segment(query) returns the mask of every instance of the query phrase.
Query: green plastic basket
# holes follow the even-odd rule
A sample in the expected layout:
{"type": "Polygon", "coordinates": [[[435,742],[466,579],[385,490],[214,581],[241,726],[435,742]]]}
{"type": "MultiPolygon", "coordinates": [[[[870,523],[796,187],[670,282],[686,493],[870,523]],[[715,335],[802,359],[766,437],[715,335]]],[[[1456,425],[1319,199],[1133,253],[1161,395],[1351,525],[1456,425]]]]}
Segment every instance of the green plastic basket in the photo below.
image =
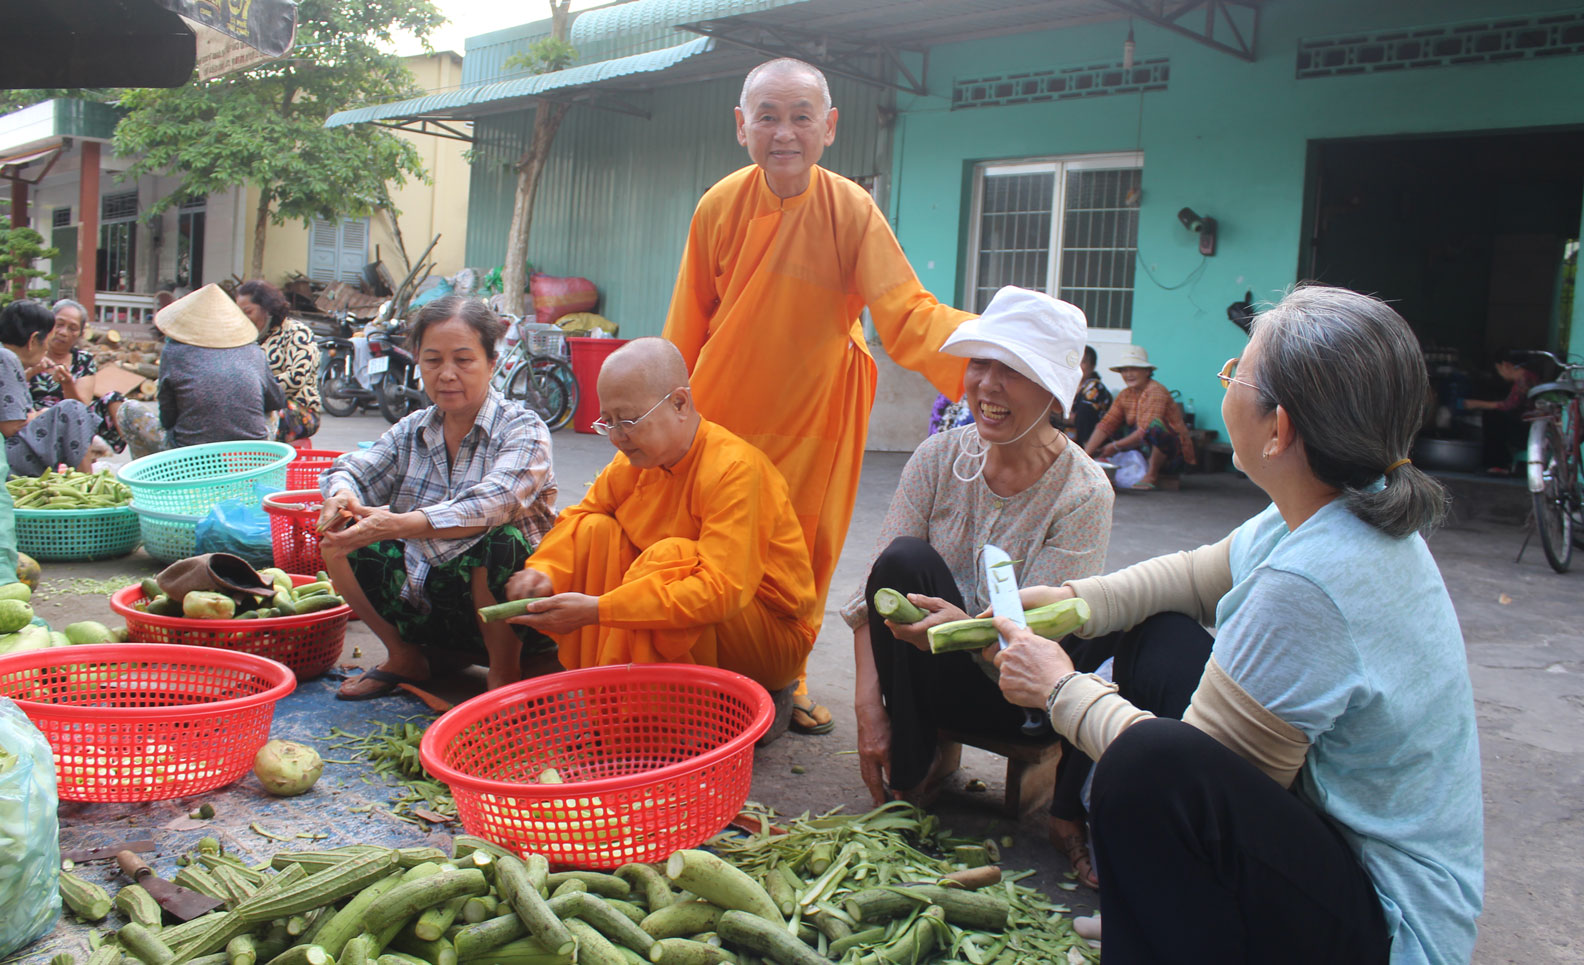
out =
{"type": "Polygon", "coordinates": [[[131,508],[136,515],[145,552],[155,560],[165,563],[171,563],[196,555],[196,525],[203,516],[167,513],[145,509],[135,503],[131,508]]]}
{"type": "Polygon", "coordinates": [[[41,561],[77,561],[107,559],[127,555],[135,550],[141,540],[139,519],[130,507],[109,507],[96,509],[66,510],[18,509],[14,511],[18,550],[41,561]]]}
{"type": "Polygon", "coordinates": [[[237,441],[185,447],[133,460],[118,472],[118,478],[131,489],[137,508],[159,513],[200,516],[225,499],[238,499],[257,503],[260,490],[279,491],[286,488],[287,467],[297,455],[297,450],[289,444],[265,441],[237,441]]]}

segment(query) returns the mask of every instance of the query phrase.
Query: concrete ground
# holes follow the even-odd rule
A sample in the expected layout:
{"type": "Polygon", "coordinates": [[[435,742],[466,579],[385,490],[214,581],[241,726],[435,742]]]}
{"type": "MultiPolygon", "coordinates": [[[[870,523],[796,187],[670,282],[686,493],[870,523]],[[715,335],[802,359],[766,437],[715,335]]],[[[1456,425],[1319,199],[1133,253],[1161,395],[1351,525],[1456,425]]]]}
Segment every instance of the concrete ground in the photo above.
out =
{"type": "MultiPolygon", "coordinates": [[[[1576,911],[1584,905],[1584,640],[1584,559],[1570,574],[1555,575],[1532,544],[1521,563],[1513,563],[1524,534],[1521,514],[1494,515],[1483,510],[1519,494],[1486,487],[1459,487],[1463,512],[1429,541],[1457,608],[1466,641],[1479,718],[1486,813],[1486,903],[1475,960],[1482,963],[1584,962],[1584,932],[1576,911]]],[[[785,813],[871,806],[857,768],[852,703],[851,638],[833,609],[860,584],[874,549],[873,542],[906,456],[900,453],[869,454],[853,522],[835,579],[826,621],[811,663],[812,691],[835,712],[835,731],[821,737],[789,736],[758,752],[752,797],[785,813]]],[[[1108,568],[1217,539],[1265,505],[1261,493],[1240,476],[1188,476],[1182,491],[1118,495],[1108,568]]],[[[1039,871],[1036,883],[1081,913],[1093,909],[1097,896],[1084,888],[1067,892],[1066,861],[1045,842],[1043,824],[1035,818],[1015,828],[993,810],[1003,788],[1001,759],[968,749],[959,772],[936,807],[948,826],[1018,839],[1003,863],[1039,871]],[[976,778],[989,786],[977,794],[965,789],[976,778]]],[[[158,566],[140,551],[132,557],[89,564],[48,564],[40,614],[54,623],[111,617],[106,603],[89,581],[150,574],[158,566]]],[[[553,437],[561,506],[574,503],[610,456],[606,439],[563,431],[553,437]]],[[[386,428],[378,415],[328,420],[315,442],[320,448],[349,449],[386,428]]],[[[360,648],[359,665],[377,664],[383,648],[356,622],[348,632],[345,656],[360,648]]],[[[459,700],[482,689],[482,674],[476,670],[435,684],[436,691],[459,700]]]]}

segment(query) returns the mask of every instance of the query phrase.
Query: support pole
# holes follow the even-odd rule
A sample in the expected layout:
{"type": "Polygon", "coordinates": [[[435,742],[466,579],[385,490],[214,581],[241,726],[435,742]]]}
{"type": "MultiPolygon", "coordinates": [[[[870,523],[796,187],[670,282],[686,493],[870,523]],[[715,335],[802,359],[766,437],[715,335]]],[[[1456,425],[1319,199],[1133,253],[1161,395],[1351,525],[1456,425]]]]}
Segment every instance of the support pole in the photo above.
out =
{"type": "Polygon", "coordinates": [[[96,141],[85,141],[81,143],[78,233],[77,281],[75,299],[83,305],[87,314],[85,325],[95,320],[95,294],[97,270],[100,201],[100,176],[101,144],[96,141]]]}
{"type": "MultiPolygon", "coordinates": [[[[20,228],[29,226],[28,211],[28,183],[14,176],[11,180],[11,224],[13,228],[20,228]]],[[[26,297],[25,279],[19,276],[13,283],[12,297],[17,300],[26,297]]]]}

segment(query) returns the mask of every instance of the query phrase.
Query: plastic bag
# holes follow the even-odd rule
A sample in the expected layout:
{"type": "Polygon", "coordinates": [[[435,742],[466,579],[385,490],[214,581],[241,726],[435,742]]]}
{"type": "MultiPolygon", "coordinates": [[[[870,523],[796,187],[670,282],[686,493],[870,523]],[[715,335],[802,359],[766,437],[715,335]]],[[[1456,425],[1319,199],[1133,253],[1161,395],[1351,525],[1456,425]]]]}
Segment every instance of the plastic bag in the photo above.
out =
{"type": "Polygon", "coordinates": [[[0,910],[0,956],[7,956],[52,931],[62,906],[58,890],[60,858],[56,779],[52,751],[46,740],[10,699],[0,698],[0,910]]]}
{"type": "Polygon", "coordinates": [[[220,501],[197,523],[195,533],[196,550],[198,554],[219,552],[235,554],[257,568],[273,566],[273,544],[270,518],[258,502],[249,503],[238,499],[220,501]]]}
{"type": "Polygon", "coordinates": [[[1148,468],[1148,461],[1141,452],[1135,449],[1118,452],[1110,459],[1117,467],[1115,475],[1115,486],[1120,489],[1130,489],[1146,475],[1148,468]]]}

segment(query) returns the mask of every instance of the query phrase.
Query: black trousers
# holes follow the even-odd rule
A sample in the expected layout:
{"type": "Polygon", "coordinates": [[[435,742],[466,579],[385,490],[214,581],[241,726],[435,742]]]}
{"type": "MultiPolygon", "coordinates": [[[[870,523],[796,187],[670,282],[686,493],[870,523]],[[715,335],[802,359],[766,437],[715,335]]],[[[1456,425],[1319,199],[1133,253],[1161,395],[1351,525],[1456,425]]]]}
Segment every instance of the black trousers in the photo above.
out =
{"type": "Polygon", "coordinates": [[[1104,926],[1103,952],[1106,965],[1167,962],[1332,963],[1386,963],[1390,948],[1383,912],[1368,876],[1341,835],[1320,813],[1208,735],[1179,720],[1146,720],[1126,730],[1107,749],[1096,768],[1092,794],[1092,820],[1104,926]]]}
{"type": "MultiPolygon", "coordinates": [[[[1209,633],[1193,619],[1181,613],[1161,613],[1132,628],[1087,640],[1069,637],[1062,642],[1077,670],[1087,673],[1095,671],[1108,658],[1113,658],[1112,676],[1122,697],[1159,717],[1181,719],[1201,677],[1214,643],[1209,633]]],[[[1064,738],[1051,814],[1071,822],[1085,819],[1080,790],[1092,766],[1092,760],[1064,738]]]]}
{"type": "MultiPolygon", "coordinates": [[[[897,790],[912,789],[925,779],[936,749],[938,730],[945,728],[1007,740],[1022,740],[1023,710],[1005,701],[997,685],[980,670],[969,651],[937,655],[922,652],[909,643],[894,637],[871,605],[869,609],[870,641],[881,689],[891,724],[890,783],[897,790]]],[[[941,555],[923,539],[899,537],[881,552],[869,575],[865,598],[872,601],[875,590],[887,586],[900,592],[927,594],[963,607],[963,596],[941,555]]]]}

